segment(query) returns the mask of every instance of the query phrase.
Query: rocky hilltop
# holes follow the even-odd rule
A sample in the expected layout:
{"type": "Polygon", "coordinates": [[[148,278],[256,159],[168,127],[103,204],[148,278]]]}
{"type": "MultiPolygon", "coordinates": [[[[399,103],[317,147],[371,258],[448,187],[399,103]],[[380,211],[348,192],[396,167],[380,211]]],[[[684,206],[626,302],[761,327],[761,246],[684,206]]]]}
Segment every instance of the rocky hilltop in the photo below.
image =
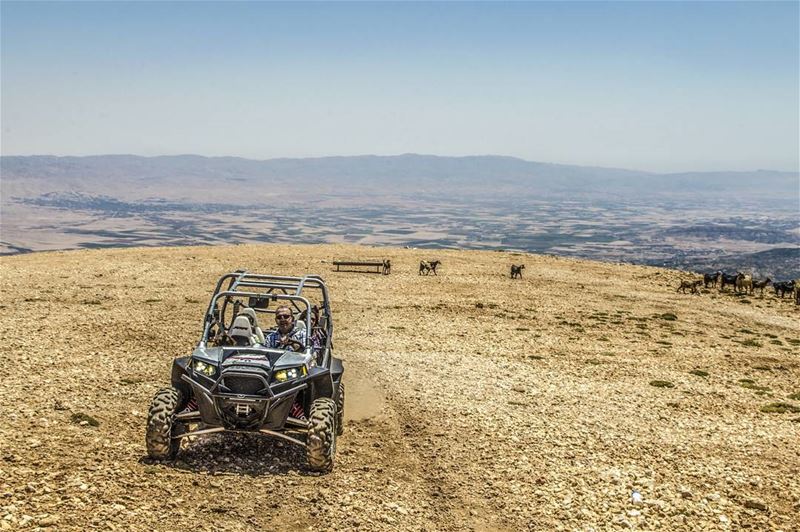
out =
{"type": "Polygon", "coordinates": [[[227,247],[162,248],[52,252],[2,257],[1,329],[4,376],[0,388],[0,528],[160,530],[526,530],[630,528],[644,530],[798,530],[800,522],[800,309],[772,295],[738,296],[712,288],[694,296],[675,293],[679,280],[688,276],[680,271],[533,255],[472,251],[439,251],[331,245],[244,245],[227,247]],[[214,435],[186,443],[180,461],[169,465],[148,463],[144,446],[145,417],[152,395],[169,381],[170,359],[189,352],[198,338],[205,305],[218,276],[238,268],[290,275],[319,272],[328,281],[333,301],[336,353],[345,360],[348,390],[345,433],[339,441],[335,471],[323,477],[310,474],[296,449],[258,437],[214,435]],[[391,258],[394,270],[389,276],[333,272],[329,261],[338,258],[391,258]],[[443,261],[438,276],[418,276],[420,259],[443,261]],[[526,264],[521,281],[508,278],[511,263],[526,264]]]}

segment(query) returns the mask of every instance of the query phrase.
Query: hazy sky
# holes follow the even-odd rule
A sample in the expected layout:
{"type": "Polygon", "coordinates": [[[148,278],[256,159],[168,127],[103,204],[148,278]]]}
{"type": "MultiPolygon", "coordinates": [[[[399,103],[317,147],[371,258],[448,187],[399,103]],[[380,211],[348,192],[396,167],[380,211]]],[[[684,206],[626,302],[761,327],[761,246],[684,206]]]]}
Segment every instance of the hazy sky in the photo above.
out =
{"type": "Polygon", "coordinates": [[[2,154],[78,155],[116,153],[229,155],[256,158],[415,153],[447,155],[499,154],[546,162],[623,167],[655,171],[767,169],[799,170],[799,2],[705,3],[302,3],[144,3],[98,2],[28,3],[1,1],[2,154]]]}

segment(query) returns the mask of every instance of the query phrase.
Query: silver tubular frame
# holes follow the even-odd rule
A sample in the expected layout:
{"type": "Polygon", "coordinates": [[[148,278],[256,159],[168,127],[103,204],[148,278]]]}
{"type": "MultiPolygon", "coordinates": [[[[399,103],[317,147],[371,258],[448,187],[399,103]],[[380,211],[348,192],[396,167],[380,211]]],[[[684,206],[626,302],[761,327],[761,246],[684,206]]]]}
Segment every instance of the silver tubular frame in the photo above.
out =
{"type": "MultiPolygon", "coordinates": [[[[300,440],[287,435],[283,433],[266,429],[261,429],[257,432],[253,431],[247,431],[231,430],[220,427],[212,427],[189,432],[178,435],[172,436],[173,440],[183,439],[184,438],[222,432],[239,433],[246,433],[251,434],[258,433],[286,440],[302,447],[307,447],[306,443],[300,440]]],[[[300,432],[306,432],[301,430],[300,432]]]]}

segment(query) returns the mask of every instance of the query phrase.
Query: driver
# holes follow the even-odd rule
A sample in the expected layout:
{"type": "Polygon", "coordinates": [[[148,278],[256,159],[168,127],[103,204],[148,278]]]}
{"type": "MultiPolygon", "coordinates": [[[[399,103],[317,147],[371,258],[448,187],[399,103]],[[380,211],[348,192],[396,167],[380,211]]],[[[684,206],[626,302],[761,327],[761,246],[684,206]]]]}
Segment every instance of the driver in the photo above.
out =
{"type": "Polygon", "coordinates": [[[275,312],[275,317],[277,325],[277,330],[272,332],[266,337],[265,342],[266,347],[272,348],[287,349],[294,351],[302,351],[305,347],[307,342],[305,329],[301,327],[296,327],[294,316],[291,310],[288,306],[282,305],[277,308],[275,312]]]}

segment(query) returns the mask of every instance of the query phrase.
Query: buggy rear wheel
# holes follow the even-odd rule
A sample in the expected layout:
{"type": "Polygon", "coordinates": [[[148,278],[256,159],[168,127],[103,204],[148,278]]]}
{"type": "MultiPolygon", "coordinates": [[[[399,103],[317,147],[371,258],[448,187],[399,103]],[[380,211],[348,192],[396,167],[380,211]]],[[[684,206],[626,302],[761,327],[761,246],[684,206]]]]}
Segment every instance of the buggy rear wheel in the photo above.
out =
{"type": "Polygon", "coordinates": [[[308,464],[313,471],[328,472],[333,469],[336,444],[336,404],[331,398],[318,398],[311,404],[309,419],[310,426],[306,444],[308,464]]]}
{"type": "Polygon", "coordinates": [[[344,418],[345,396],[345,386],[344,382],[339,382],[339,391],[338,395],[336,399],[336,432],[337,436],[342,435],[344,428],[344,418]]]}
{"type": "Polygon", "coordinates": [[[148,415],[146,434],[146,443],[148,455],[153,459],[165,461],[174,460],[179,450],[181,440],[172,438],[183,426],[175,421],[175,416],[181,402],[181,392],[173,387],[161,389],[154,397],[148,415]]]}

